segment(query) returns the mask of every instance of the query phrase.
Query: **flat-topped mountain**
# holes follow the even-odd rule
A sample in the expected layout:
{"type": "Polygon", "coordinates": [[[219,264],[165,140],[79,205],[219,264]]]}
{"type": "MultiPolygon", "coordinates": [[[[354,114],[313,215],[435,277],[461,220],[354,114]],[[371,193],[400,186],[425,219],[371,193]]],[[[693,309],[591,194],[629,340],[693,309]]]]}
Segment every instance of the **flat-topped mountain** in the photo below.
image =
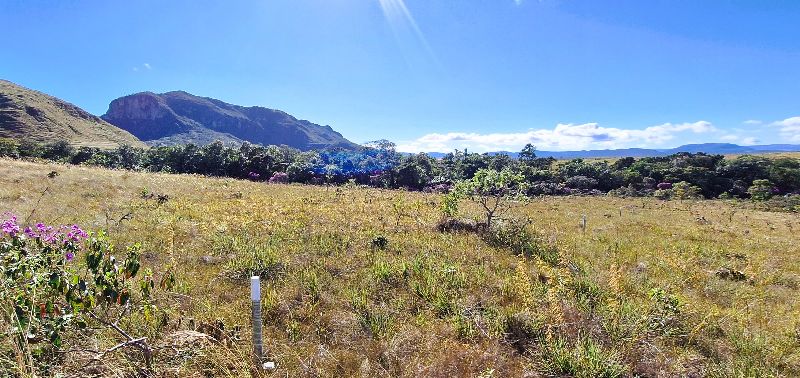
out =
{"type": "Polygon", "coordinates": [[[105,148],[114,148],[124,144],[141,147],[145,145],[131,134],[112,125],[72,104],[40,92],[26,88],[5,80],[0,80],[0,137],[31,141],[39,143],[49,143],[59,141],[66,141],[76,146],[87,146],[105,148]]]}
{"type": "Polygon", "coordinates": [[[150,145],[169,145],[190,143],[199,144],[207,144],[216,140],[227,142],[240,143],[244,141],[266,145],[286,145],[304,150],[334,147],[353,148],[358,147],[328,126],[323,126],[304,120],[300,120],[282,111],[259,107],[245,107],[231,104],[211,98],[197,96],[181,91],[162,93],[143,92],[123,97],[112,101],[107,112],[102,118],[110,123],[128,131],[150,145]]]}

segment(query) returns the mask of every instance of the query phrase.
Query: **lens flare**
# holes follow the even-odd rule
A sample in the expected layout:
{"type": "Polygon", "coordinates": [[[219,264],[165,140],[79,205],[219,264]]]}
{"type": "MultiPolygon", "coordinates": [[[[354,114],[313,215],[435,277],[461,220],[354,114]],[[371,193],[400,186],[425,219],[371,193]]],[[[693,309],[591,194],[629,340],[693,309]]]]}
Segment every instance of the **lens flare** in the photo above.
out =
{"type": "Polygon", "coordinates": [[[379,0],[383,13],[389,24],[396,38],[401,45],[409,45],[408,38],[410,33],[416,44],[420,45],[429,58],[438,65],[438,62],[432,50],[425,37],[405,3],[404,0],[379,0]]]}

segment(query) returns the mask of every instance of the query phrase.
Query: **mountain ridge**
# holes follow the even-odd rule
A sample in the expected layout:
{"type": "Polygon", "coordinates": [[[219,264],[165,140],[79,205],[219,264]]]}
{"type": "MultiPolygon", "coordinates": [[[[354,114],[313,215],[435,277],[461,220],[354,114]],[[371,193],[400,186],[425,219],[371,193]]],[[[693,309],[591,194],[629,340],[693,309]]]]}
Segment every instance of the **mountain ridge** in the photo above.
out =
{"type": "Polygon", "coordinates": [[[283,111],[259,106],[243,106],[232,104],[213,98],[194,95],[184,91],[170,91],[165,93],[141,92],[114,99],[109,105],[109,109],[101,118],[135,135],[150,145],[169,145],[191,143],[203,145],[218,140],[228,143],[241,143],[245,141],[265,145],[279,145],[283,144],[303,150],[337,147],[352,149],[358,147],[330,127],[299,119],[283,111]]]}
{"type": "MultiPolygon", "coordinates": [[[[632,148],[620,149],[590,150],[560,151],[536,151],[537,157],[552,157],[558,159],[589,158],[609,158],[632,157],[650,157],[665,156],[681,152],[688,152],[693,153],[702,152],[710,154],[736,154],[759,153],[800,152],[800,144],[775,144],[744,146],[730,143],[699,143],[697,144],[688,144],[673,148],[665,149],[632,148]]],[[[516,158],[519,152],[497,151],[488,153],[492,155],[503,154],[516,158]]],[[[448,153],[430,152],[426,154],[435,157],[442,157],[448,153]]]]}
{"type": "Polygon", "coordinates": [[[22,86],[9,81],[0,79],[0,137],[31,141],[39,143],[50,143],[58,141],[66,141],[75,146],[97,147],[108,149],[117,147],[124,144],[139,147],[146,146],[134,136],[73,104],[45,93],[22,86]]]}

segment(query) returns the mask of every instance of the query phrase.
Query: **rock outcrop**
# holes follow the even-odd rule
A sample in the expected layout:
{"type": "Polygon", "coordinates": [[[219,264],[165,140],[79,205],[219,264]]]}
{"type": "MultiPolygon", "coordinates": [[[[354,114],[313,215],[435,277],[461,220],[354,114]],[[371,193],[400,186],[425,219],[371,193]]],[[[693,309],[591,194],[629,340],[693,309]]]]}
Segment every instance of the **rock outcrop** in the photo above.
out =
{"type": "Polygon", "coordinates": [[[238,143],[245,141],[265,145],[286,145],[303,150],[317,149],[333,147],[356,148],[355,144],[349,141],[329,126],[321,126],[308,121],[298,119],[282,111],[260,107],[246,107],[229,104],[215,99],[197,96],[180,91],[159,94],[144,92],[123,97],[112,101],[103,119],[131,133],[151,145],[169,145],[189,143],[205,144],[218,140],[225,142],[238,143]]]}

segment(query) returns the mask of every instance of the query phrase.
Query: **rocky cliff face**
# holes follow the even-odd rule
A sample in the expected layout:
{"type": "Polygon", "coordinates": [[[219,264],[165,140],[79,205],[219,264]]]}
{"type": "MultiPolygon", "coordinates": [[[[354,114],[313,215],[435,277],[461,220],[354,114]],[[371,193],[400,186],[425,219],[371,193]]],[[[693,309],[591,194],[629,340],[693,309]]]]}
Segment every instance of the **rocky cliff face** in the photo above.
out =
{"type": "Polygon", "coordinates": [[[245,141],[266,145],[274,144],[278,145],[283,144],[304,150],[332,147],[353,148],[357,146],[328,126],[321,126],[304,120],[300,120],[282,111],[259,107],[245,107],[229,104],[215,99],[196,96],[181,91],[159,94],[145,92],[123,97],[111,102],[108,112],[101,118],[129,132],[151,145],[164,145],[186,143],[206,144],[216,140],[238,143],[245,141]]]}
{"type": "Polygon", "coordinates": [[[29,140],[40,143],[49,143],[63,140],[77,146],[88,146],[106,148],[114,148],[123,144],[135,146],[145,146],[142,142],[129,133],[112,125],[76,106],[54,97],[20,86],[8,81],[0,80],[0,137],[29,140]]]}

